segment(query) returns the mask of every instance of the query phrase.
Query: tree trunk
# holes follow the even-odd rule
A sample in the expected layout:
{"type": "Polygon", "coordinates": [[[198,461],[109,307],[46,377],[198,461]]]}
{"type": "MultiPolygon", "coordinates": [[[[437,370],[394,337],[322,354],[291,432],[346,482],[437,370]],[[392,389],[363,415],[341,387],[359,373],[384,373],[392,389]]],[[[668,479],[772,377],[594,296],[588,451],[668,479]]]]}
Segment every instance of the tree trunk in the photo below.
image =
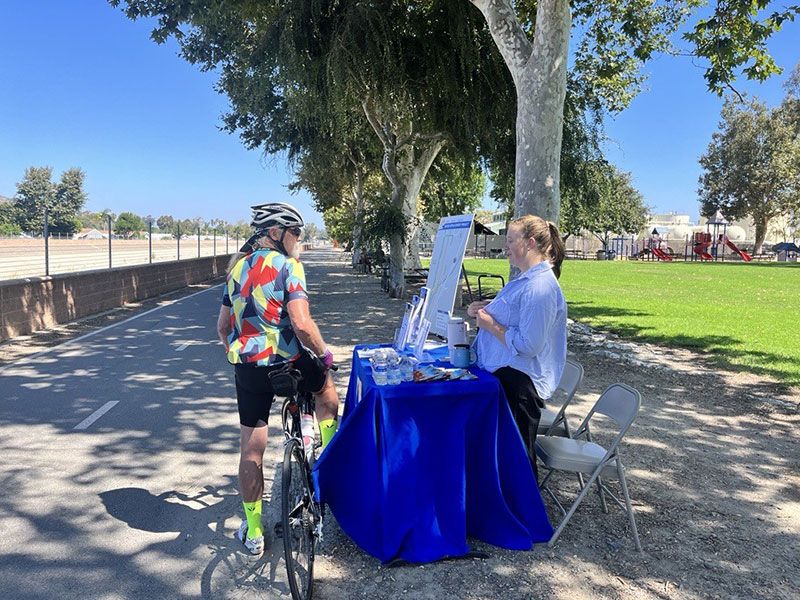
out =
{"type": "Polygon", "coordinates": [[[762,215],[753,215],[755,227],[755,242],[753,252],[753,254],[761,254],[763,244],[766,237],[769,218],[762,215]]]}
{"type": "Polygon", "coordinates": [[[403,265],[404,251],[403,241],[401,233],[397,232],[390,237],[390,281],[389,296],[393,298],[402,298],[404,293],[404,269],[403,265]]]}
{"type": "MultiPolygon", "coordinates": [[[[400,253],[403,258],[400,266],[398,280],[394,279],[394,263],[392,270],[393,274],[390,291],[392,297],[402,298],[404,293],[404,272],[406,265],[416,268],[421,267],[419,256],[418,244],[419,224],[417,218],[417,203],[421,187],[434,160],[445,144],[444,139],[438,139],[428,143],[418,159],[412,146],[406,146],[399,151],[400,159],[397,168],[401,181],[402,198],[393,195],[395,206],[401,208],[404,217],[409,223],[400,253]]],[[[391,256],[395,257],[395,251],[392,245],[391,256]]]]}
{"type": "Polygon", "coordinates": [[[446,142],[446,135],[440,132],[426,135],[405,132],[400,136],[391,120],[382,120],[381,116],[369,97],[365,97],[362,103],[363,110],[370,124],[383,145],[384,150],[382,169],[392,186],[391,200],[394,207],[401,210],[404,217],[409,220],[410,226],[404,237],[400,232],[390,237],[390,257],[391,263],[389,296],[402,299],[404,292],[404,276],[405,258],[408,252],[408,248],[415,236],[418,226],[416,221],[417,201],[422,184],[434,160],[446,142]],[[424,149],[418,159],[415,155],[415,145],[424,145],[424,149]]]}
{"type": "Polygon", "coordinates": [[[538,0],[533,44],[520,25],[511,0],[471,0],[485,17],[494,40],[510,71],[515,84],[517,101],[515,187],[515,217],[533,213],[557,224],[560,210],[560,159],[571,17],[569,0],[538,0]]]}
{"type": "Polygon", "coordinates": [[[421,227],[416,227],[413,232],[413,236],[407,245],[405,257],[405,263],[408,268],[413,269],[418,269],[422,268],[422,265],[419,253],[419,247],[420,243],[419,240],[421,227]]]}

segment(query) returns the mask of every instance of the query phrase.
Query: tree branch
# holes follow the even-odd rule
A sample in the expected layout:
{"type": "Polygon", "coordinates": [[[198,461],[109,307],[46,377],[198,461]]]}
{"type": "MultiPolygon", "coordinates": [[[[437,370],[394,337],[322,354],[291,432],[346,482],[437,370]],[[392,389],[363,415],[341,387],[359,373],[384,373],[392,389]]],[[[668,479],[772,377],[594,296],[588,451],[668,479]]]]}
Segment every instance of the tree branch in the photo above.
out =
{"type": "Polygon", "coordinates": [[[422,168],[421,172],[427,174],[427,173],[436,157],[442,148],[446,144],[446,140],[443,136],[432,141],[425,149],[417,164],[422,168]]]}
{"type": "Polygon", "coordinates": [[[390,146],[390,140],[386,135],[373,106],[369,94],[362,102],[362,106],[367,119],[369,123],[379,138],[385,149],[390,146]]]}
{"type": "Polygon", "coordinates": [[[533,46],[521,25],[517,16],[511,0],[470,0],[483,15],[489,27],[490,32],[516,84],[518,72],[525,66],[532,53],[533,46]]]}
{"type": "Polygon", "coordinates": [[[362,106],[368,121],[379,138],[384,148],[382,164],[382,170],[393,187],[398,188],[404,186],[394,159],[398,148],[391,138],[391,130],[389,122],[380,123],[369,96],[362,101],[362,106]]]}
{"type": "Polygon", "coordinates": [[[440,140],[449,141],[450,135],[444,132],[430,133],[432,134],[413,133],[403,137],[397,141],[396,148],[399,149],[408,144],[413,144],[418,141],[436,141],[440,140]]]}

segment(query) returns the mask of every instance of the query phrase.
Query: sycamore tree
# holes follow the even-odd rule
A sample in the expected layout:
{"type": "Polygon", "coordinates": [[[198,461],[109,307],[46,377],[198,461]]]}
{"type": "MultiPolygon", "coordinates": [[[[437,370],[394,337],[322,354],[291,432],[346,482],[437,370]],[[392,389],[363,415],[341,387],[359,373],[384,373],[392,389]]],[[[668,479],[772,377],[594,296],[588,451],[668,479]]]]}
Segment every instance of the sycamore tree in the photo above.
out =
{"type": "Polygon", "coordinates": [[[800,206],[800,141],[793,122],[780,107],[772,110],[757,99],[751,99],[744,103],[730,97],[724,102],[718,131],[714,133],[706,153],[699,160],[704,171],[698,180],[702,215],[710,216],[718,209],[729,218],[736,219],[751,216],[755,225],[755,252],[760,254],[770,219],[795,212],[800,206]]]}
{"type": "MultiPolygon", "coordinates": [[[[342,123],[356,115],[365,120],[381,147],[380,167],[391,188],[390,211],[401,214],[404,227],[390,234],[393,295],[402,295],[404,259],[416,225],[417,198],[431,165],[444,147],[476,162],[480,149],[514,112],[510,77],[478,12],[465,9],[460,0],[388,0],[377,5],[369,1],[288,0],[259,4],[248,0],[164,2],[157,0],[110,0],[113,5],[123,4],[129,18],[158,17],[152,37],[158,42],[175,35],[181,45],[183,57],[205,69],[219,69],[218,90],[229,97],[231,109],[222,119],[227,130],[238,132],[248,147],[260,147],[267,153],[286,152],[290,159],[310,144],[310,134],[349,135],[342,123]]],[[[398,222],[392,214],[381,222],[398,222]]]]}
{"type": "MultiPolygon", "coordinates": [[[[581,94],[579,84],[571,74],[568,79],[565,104],[560,162],[561,177],[559,194],[560,198],[559,230],[564,240],[573,235],[581,235],[589,226],[595,214],[602,209],[600,205],[604,190],[608,187],[608,180],[612,167],[604,157],[602,148],[604,137],[601,111],[597,104],[587,104],[581,94]]],[[[515,145],[513,133],[509,133],[506,138],[498,141],[501,145],[492,152],[489,168],[493,185],[489,195],[500,205],[506,207],[507,219],[513,219],[515,211],[514,200],[515,183],[514,179],[515,145]]]]}
{"type": "MultiPolygon", "coordinates": [[[[305,190],[310,193],[318,211],[328,215],[337,238],[348,250],[352,250],[352,266],[357,265],[364,250],[365,239],[375,236],[364,234],[369,223],[365,218],[369,204],[376,195],[387,197],[391,194],[391,189],[381,172],[380,165],[382,151],[364,119],[357,113],[351,113],[342,120],[346,123],[343,131],[335,135],[322,131],[307,136],[307,140],[293,162],[295,181],[288,187],[292,191],[305,190]],[[351,231],[342,231],[345,224],[351,231]]],[[[389,241],[393,232],[387,232],[385,241],[389,241]]]]}
{"type": "MultiPolygon", "coordinates": [[[[581,85],[581,98],[613,112],[625,108],[640,88],[643,78],[641,67],[656,52],[678,52],[671,42],[671,36],[696,10],[710,4],[705,0],[470,0],[481,12],[512,76],[517,99],[514,215],[537,214],[548,220],[558,221],[560,209],[560,193],[562,126],[570,57],[569,41],[572,33],[576,32],[576,45],[572,50],[575,80],[581,85]]],[[[688,53],[706,61],[705,77],[710,90],[719,94],[731,87],[739,70],[749,78],[761,81],[780,71],[767,52],[766,41],[785,21],[800,13],[798,6],[763,0],[720,0],[714,3],[710,17],[698,19],[683,38],[692,45],[688,53]]]]}

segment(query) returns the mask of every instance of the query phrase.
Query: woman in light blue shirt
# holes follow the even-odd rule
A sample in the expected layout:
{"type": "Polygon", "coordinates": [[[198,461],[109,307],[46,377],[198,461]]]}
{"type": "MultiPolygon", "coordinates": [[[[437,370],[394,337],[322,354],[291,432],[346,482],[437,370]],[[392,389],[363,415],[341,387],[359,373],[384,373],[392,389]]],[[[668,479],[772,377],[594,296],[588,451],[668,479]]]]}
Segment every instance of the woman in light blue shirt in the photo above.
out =
{"type": "MultiPolygon", "coordinates": [[[[556,225],[536,216],[528,215],[514,220],[509,227],[505,247],[510,265],[520,269],[520,274],[500,291],[494,300],[474,302],[468,308],[469,316],[474,317],[479,331],[474,344],[480,367],[493,373],[500,381],[527,448],[533,450],[540,413],[545,401],[551,397],[560,379],[566,359],[566,329],[567,307],[558,280],[564,255],[564,246],[556,225]],[[525,409],[532,419],[530,423],[520,408],[525,409]]],[[[530,457],[536,472],[535,455],[530,457]]]]}

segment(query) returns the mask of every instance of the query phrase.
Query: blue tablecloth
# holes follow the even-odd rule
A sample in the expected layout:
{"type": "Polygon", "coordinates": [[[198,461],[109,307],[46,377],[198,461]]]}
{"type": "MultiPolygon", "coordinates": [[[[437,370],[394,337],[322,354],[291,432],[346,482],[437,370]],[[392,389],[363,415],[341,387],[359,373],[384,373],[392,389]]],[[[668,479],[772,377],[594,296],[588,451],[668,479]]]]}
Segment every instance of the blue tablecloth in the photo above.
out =
{"type": "Polygon", "coordinates": [[[399,557],[410,562],[425,562],[468,553],[467,535],[509,549],[530,550],[534,542],[547,542],[553,534],[523,443],[498,380],[490,374],[473,367],[478,380],[429,383],[405,383],[393,386],[375,386],[368,363],[357,356],[358,346],[355,351],[342,425],[313,468],[319,498],[329,506],[343,530],[364,550],[385,562],[399,557]]]}

